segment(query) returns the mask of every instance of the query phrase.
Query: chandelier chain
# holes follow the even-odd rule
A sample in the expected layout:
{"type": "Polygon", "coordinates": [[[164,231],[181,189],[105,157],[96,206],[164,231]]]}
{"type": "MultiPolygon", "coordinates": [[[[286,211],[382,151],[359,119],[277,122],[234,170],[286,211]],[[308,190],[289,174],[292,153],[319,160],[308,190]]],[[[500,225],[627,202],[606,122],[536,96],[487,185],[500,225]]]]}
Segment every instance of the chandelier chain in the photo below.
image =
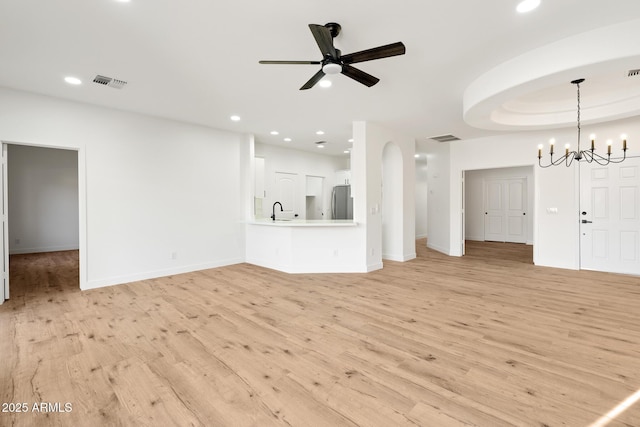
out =
{"type": "Polygon", "coordinates": [[[576,83],[577,89],[577,152],[580,152],[581,126],[580,117],[581,112],[580,107],[581,102],[580,91],[580,83],[576,83]]]}

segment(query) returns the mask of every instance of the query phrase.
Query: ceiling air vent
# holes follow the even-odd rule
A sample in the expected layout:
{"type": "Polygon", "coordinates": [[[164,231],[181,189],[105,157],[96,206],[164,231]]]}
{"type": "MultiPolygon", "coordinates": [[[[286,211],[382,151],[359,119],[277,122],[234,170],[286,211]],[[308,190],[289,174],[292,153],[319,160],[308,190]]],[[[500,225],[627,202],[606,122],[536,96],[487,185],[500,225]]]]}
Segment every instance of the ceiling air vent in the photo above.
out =
{"type": "Polygon", "coordinates": [[[460,138],[450,134],[445,134],[447,135],[433,136],[429,138],[438,142],[447,142],[460,140],[460,138]]]}
{"type": "Polygon", "coordinates": [[[100,75],[96,75],[96,76],[93,80],[93,82],[101,85],[118,89],[121,89],[128,83],[125,81],[108,77],[100,75]]]}
{"type": "Polygon", "coordinates": [[[633,69],[628,71],[628,77],[630,77],[640,75],[640,69],[633,69]]]}

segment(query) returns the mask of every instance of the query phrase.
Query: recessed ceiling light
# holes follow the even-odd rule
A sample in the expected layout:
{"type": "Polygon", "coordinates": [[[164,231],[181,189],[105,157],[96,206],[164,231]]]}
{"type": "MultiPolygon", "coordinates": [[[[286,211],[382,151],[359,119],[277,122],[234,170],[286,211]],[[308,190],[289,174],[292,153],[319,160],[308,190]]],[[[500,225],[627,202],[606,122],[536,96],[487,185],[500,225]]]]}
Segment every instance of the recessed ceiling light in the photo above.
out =
{"type": "Polygon", "coordinates": [[[332,82],[329,80],[324,80],[324,79],[320,81],[319,86],[325,88],[331,87],[332,86],[332,82]]]}
{"type": "Polygon", "coordinates": [[[270,134],[273,135],[277,135],[280,133],[277,131],[271,131],[270,134]]]}
{"type": "Polygon", "coordinates": [[[348,142],[353,143],[354,139],[352,138],[351,137],[348,141],[348,142]]]}
{"type": "Polygon", "coordinates": [[[127,3],[131,1],[132,0],[115,0],[118,2],[127,3]]]}
{"type": "Polygon", "coordinates": [[[83,82],[78,78],[70,76],[68,76],[64,78],[65,82],[66,82],[69,84],[75,85],[79,85],[83,82]]]}
{"type": "Polygon", "coordinates": [[[324,131],[319,130],[319,131],[316,132],[317,135],[324,135],[324,131]]]}
{"type": "Polygon", "coordinates": [[[540,0],[522,0],[517,6],[516,10],[520,13],[524,13],[529,12],[537,8],[540,4],[540,0]]]}
{"type": "Polygon", "coordinates": [[[292,140],[293,139],[286,137],[288,138],[284,138],[284,141],[287,142],[291,142],[292,140]]]}
{"type": "Polygon", "coordinates": [[[351,152],[348,150],[344,150],[343,153],[348,154],[351,152]]]}
{"type": "Polygon", "coordinates": [[[233,115],[229,118],[233,121],[240,121],[241,118],[239,117],[241,116],[233,115]]]}
{"type": "Polygon", "coordinates": [[[319,147],[320,149],[326,147],[324,145],[320,144],[316,145],[318,149],[319,147]]]}
{"type": "Polygon", "coordinates": [[[415,158],[419,158],[421,156],[419,154],[415,154],[414,156],[415,158]]]}

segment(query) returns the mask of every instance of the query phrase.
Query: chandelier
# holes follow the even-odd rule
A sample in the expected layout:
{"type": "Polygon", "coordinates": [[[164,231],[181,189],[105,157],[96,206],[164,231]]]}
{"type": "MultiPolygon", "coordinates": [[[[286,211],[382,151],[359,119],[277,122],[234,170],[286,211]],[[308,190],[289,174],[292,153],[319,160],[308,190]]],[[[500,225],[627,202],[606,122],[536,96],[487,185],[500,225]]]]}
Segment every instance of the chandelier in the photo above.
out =
{"type": "Polygon", "coordinates": [[[611,159],[612,140],[607,140],[607,157],[602,156],[595,152],[595,135],[590,135],[591,147],[587,150],[580,150],[581,133],[580,114],[580,84],[586,79],[577,79],[570,82],[576,85],[577,89],[577,150],[569,151],[570,144],[565,144],[565,154],[561,157],[554,160],[554,148],[555,140],[551,139],[549,143],[550,147],[549,151],[550,157],[549,163],[545,165],[542,164],[542,144],[538,145],[538,151],[539,167],[546,168],[552,166],[556,166],[564,163],[567,167],[571,165],[574,160],[578,162],[583,161],[590,163],[595,162],[600,165],[604,166],[610,163],[620,163],[626,159],[627,144],[626,135],[621,135],[622,143],[623,158],[611,159]]]}

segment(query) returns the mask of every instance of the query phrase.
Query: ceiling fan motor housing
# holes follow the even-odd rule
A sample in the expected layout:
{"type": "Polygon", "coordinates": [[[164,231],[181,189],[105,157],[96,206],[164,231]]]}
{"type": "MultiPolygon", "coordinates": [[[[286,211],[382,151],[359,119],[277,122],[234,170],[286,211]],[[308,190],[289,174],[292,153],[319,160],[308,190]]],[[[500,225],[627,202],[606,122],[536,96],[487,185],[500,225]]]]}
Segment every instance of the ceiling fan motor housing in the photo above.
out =
{"type": "Polygon", "coordinates": [[[341,30],[341,28],[340,24],[333,22],[329,22],[331,23],[326,23],[324,26],[329,29],[332,38],[334,38],[338,36],[341,30]]]}

